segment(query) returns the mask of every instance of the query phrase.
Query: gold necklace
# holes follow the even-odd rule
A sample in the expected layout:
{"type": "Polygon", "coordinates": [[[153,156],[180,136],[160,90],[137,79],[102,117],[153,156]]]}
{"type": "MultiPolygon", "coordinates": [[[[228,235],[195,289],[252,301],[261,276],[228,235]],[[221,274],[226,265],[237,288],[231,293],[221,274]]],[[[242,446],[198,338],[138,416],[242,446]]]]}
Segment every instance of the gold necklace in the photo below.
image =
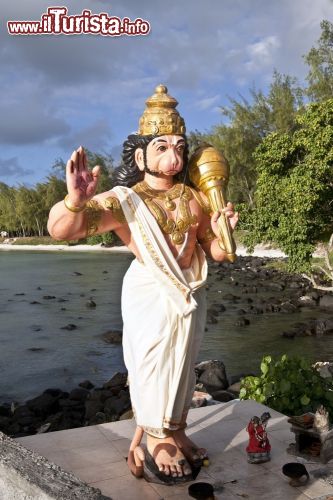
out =
{"type": "Polygon", "coordinates": [[[173,243],[179,245],[183,243],[185,239],[185,233],[189,230],[190,226],[197,223],[197,216],[192,214],[190,210],[189,202],[193,197],[192,191],[188,186],[181,184],[176,184],[170,189],[166,191],[159,191],[152,188],[144,181],[134,185],[133,190],[139,195],[155,218],[161,228],[165,233],[169,234],[173,243]],[[179,218],[177,211],[176,221],[168,217],[167,213],[160,204],[155,201],[156,199],[162,202],[167,210],[174,211],[178,205],[172,200],[179,198],[179,218]]]}

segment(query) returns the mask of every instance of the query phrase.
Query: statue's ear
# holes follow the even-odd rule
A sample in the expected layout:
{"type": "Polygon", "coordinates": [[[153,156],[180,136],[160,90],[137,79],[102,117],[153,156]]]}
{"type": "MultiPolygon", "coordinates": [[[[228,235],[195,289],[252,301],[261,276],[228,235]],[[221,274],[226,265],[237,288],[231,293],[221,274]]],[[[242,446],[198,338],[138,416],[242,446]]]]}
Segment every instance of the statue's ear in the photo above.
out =
{"type": "Polygon", "coordinates": [[[143,149],[141,148],[139,148],[135,150],[135,160],[136,164],[140,170],[140,171],[144,171],[145,166],[144,163],[144,158],[143,149]]]}

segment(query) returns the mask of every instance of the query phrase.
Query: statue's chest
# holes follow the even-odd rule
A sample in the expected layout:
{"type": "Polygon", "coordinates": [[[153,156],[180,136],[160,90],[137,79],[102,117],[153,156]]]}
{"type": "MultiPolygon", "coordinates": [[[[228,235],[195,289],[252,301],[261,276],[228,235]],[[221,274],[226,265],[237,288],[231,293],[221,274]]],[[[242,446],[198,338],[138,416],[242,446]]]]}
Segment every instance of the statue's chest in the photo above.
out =
{"type": "Polygon", "coordinates": [[[161,230],[169,236],[171,242],[175,245],[181,245],[185,239],[185,234],[189,231],[192,226],[196,226],[198,222],[198,215],[196,212],[196,206],[191,189],[187,186],[180,184],[175,185],[171,190],[164,192],[157,192],[148,187],[146,183],[139,183],[134,189],[146,205],[156,220],[161,230]]]}

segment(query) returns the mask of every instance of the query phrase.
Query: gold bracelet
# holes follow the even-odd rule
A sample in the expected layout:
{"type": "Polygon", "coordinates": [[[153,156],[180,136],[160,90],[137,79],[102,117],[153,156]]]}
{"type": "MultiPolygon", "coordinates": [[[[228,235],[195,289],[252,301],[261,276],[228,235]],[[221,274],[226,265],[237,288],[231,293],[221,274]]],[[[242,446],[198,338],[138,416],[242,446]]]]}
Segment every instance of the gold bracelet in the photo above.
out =
{"type": "Polygon", "coordinates": [[[79,207],[72,205],[69,199],[69,195],[67,194],[64,199],[64,203],[66,208],[70,211],[75,213],[80,212],[86,209],[86,202],[83,206],[79,207]]]}

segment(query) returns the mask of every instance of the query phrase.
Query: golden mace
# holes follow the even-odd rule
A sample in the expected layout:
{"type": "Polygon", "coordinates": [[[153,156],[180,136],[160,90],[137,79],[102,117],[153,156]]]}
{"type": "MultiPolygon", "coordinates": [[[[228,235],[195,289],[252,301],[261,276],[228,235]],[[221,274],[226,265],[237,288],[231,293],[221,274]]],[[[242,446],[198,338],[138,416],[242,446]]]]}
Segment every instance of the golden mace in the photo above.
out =
{"type": "MultiPolygon", "coordinates": [[[[228,182],[230,169],[227,161],[223,155],[212,146],[202,146],[195,150],[189,161],[189,178],[196,188],[202,191],[207,196],[212,211],[219,211],[226,207],[226,201],[225,190],[228,182]]],[[[218,218],[218,223],[221,245],[227,254],[227,258],[230,262],[234,262],[236,258],[236,245],[233,238],[229,222],[224,213],[218,218]]]]}

